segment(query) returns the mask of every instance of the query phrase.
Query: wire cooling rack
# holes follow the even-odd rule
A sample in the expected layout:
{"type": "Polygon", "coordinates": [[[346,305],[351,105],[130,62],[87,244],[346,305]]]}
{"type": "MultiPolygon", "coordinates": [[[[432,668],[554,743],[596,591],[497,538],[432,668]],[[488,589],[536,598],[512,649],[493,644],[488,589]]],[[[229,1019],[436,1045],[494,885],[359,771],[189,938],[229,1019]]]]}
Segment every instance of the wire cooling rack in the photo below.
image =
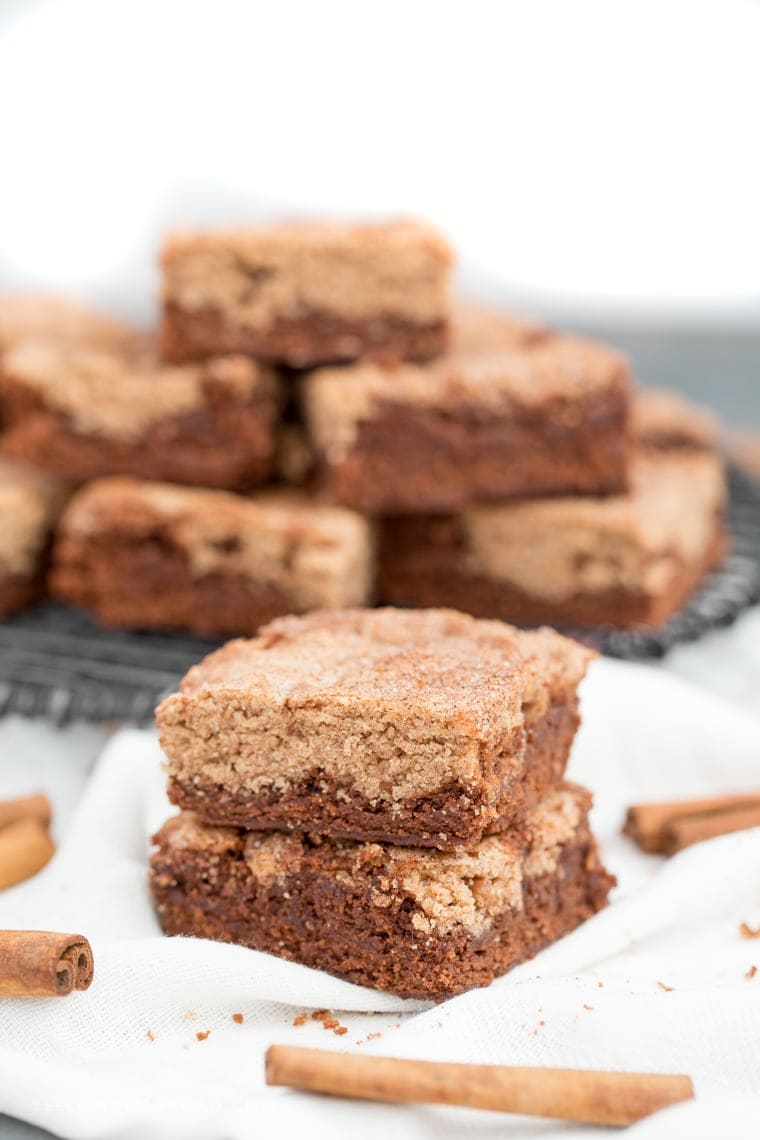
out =
{"type": "MultiPolygon", "coordinates": [[[[0,624],[0,715],[9,712],[46,717],[60,724],[76,719],[100,722],[114,720],[143,724],[150,721],[156,704],[166,692],[171,691],[188,668],[221,642],[179,635],[104,630],[83,614],[56,602],[47,602],[0,624]]],[[[760,487],[740,469],[731,468],[728,521],[732,537],[732,555],[708,578],[683,611],[663,629],[652,633],[610,630],[572,631],[610,656],[633,659],[662,656],[674,643],[695,639],[712,629],[730,624],[745,607],[760,599],[760,487]]]]}

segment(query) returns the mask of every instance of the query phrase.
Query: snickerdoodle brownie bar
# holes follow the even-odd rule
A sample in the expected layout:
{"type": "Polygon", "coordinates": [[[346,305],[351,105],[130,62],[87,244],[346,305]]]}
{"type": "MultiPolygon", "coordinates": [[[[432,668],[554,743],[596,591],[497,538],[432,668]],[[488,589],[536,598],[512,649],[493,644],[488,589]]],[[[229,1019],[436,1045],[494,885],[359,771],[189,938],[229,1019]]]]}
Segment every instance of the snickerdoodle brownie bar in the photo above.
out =
{"type": "Polygon", "coordinates": [[[46,343],[23,343],[5,354],[0,388],[5,416],[0,446],[4,454],[78,482],[114,473],[236,490],[247,489],[263,482],[273,471],[279,388],[273,371],[242,356],[217,357],[202,364],[170,367],[160,362],[151,343],[135,340],[129,347],[111,350],[46,343]]]}
{"type": "Polygon", "coordinates": [[[175,234],[168,239],[162,253],[163,347],[167,357],[176,361],[196,360],[211,354],[237,352],[299,367],[378,354],[405,359],[424,359],[439,353],[445,345],[448,318],[452,253],[446,241],[431,227],[409,219],[380,224],[346,224],[302,221],[270,226],[175,234]]]}
{"type": "Polygon", "coordinates": [[[718,449],[720,433],[718,421],[710,411],[689,401],[679,394],[668,389],[639,389],[634,394],[631,409],[631,421],[632,431],[637,447],[659,451],[687,450],[692,451],[714,451],[718,449]]]}
{"type": "Polygon", "coordinates": [[[21,344],[32,341],[47,341],[62,345],[85,345],[106,350],[126,348],[132,343],[136,335],[133,327],[108,315],[82,306],[65,298],[53,296],[29,294],[1,294],[0,299],[0,355],[21,344]]]}
{"type": "Polygon", "coordinates": [[[262,623],[282,614],[320,608],[362,604],[368,602],[372,585],[373,544],[370,528],[364,519],[344,509],[317,505],[294,493],[266,493],[249,499],[224,492],[144,482],[124,477],[114,477],[90,483],[74,497],[61,521],[55,545],[51,587],[56,596],[91,611],[104,625],[128,628],[184,629],[202,635],[254,633],[262,623]]]}
{"type": "Polygon", "coordinates": [[[510,348],[450,353],[425,365],[364,362],[349,367],[318,369],[304,379],[302,396],[306,421],[326,492],[337,502],[373,514],[455,511],[471,502],[519,496],[618,492],[626,487],[628,458],[628,368],[623,358],[603,344],[557,334],[510,348]]]}
{"type": "Polygon", "coordinates": [[[51,534],[67,497],[68,489],[64,484],[22,466],[2,463],[0,467],[0,617],[5,617],[39,600],[45,594],[45,581],[51,534]]]}
{"type": "Polygon", "coordinates": [[[579,720],[577,690],[592,655],[580,645],[546,629],[530,633],[445,610],[417,612],[387,609],[324,613],[281,619],[264,628],[257,639],[232,641],[189,671],[178,692],[167,698],[156,710],[162,745],[168,757],[169,798],[214,823],[444,848],[473,843],[517,820],[531,803],[562,779],[579,720]]]}
{"type": "Polygon", "coordinates": [[[238,943],[325,971],[359,984],[413,998],[440,1000],[476,986],[483,986],[578,926],[604,906],[614,881],[603,868],[587,821],[591,796],[578,786],[566,785],[548,793],[518,829],[484,839],[469,848],[449,852],[256,831],[205,825],[189,811],[169,820],[154,839],[158,846],[151,863],[151,888],[164,931],[238,943]]]}
{"type": "Polygon", "coordinates": [[[568,497],[476,505],[450,516],[408,516],[385,519],[381,531],[378,591],[381,599],[398,604],[454,606],[479,616],[532,624],[644,627],[660,627],[685,601],[726,551],[723,515],[726,496],[725,472],[720,457],[708,451],[652,448],[640,450],[633,463],[631,492],[606,498],[568,497]]]}

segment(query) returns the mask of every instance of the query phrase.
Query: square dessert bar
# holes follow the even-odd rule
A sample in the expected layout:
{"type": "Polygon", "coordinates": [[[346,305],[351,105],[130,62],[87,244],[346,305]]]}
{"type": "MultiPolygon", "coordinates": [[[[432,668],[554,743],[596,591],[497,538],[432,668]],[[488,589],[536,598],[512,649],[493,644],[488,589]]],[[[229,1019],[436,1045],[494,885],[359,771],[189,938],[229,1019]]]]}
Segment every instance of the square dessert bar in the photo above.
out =
{"type": "Polygon", "coordinates": [[[49,341],[62,345],[87,345],[105,350],[129,347],[135,337],[135,331],[132,327],[105,314],[84,308],[66,299],[53,296],[25,295],[0,295],[0,355],[22,343],[33,341],[49,341]]]}
{"type": "Polygon", "coordinates": [[[551,336],[511,349],[451,353],[426,365],[395,365],[367,362],[348,367],[317,369],[302,382],[304,413],[327,493],[338,502],[369,513],[385,514],[451,511],[474,501],[529,495],[617,492],[626,486],[628,456],[628,369],[622,357],[601,344],[563,336],[551,336]]]}
{"type": "Polygon", "coordinates": [[[529,625],[540,623],[622,627],[658,627],[677,611],[726,550],[723,514],[726,492],[724,468],[719,458],[711,453],[681,449],[641,451],[633,463],[631,492],[607,498],[559,498],[473,506],[454,516],[407,516],[384,520],[381,535],[378,591],[384,601],[416,605],[450,605],[483,617],[499,618],[529,625]]]}
{"type": "Polygon", "coordinates": [[[439,1000],[489,982],[578,926],[604,906],[614,880],[604,870],[588,825],[589,793],[568,784],[547,794],[520,829],[484,839],[467,850],[447,851],[339,841],[204,825],[193,813],[185,812],[167,822],[155,838],[158,848],[151,860],[151,888],[164,931],[235,942],[335,974],[352,982],[411,998],[439,1000]]]}
{"type": "Polygon", "coordinates": [[[231,489],[245,489],[263,482],[273,470],[278,402],[278,385],[273,371],[242,356],[217,357],[203,364],[171,368],[159,362],[150,344],[136,340],[127,348],[108,350],[37,343],[23,343],[4,355],[1,388],[5,421],[0,443],[3,453],[76,481],[118,474],[231,489]]]}
{"type": "Polygon", "coordinates": [[[51,534],[58,516],[63,507],[68,491],[63,484],[24,467],[2,463],[0,467],[0,617],[5,617],[39,600],[45,594],[45,579],[51,534]]]}
{"type": "Polygon", "coordinates": [[[478,842],[486,833],[503,829],[562,778],[578,722],[577,688],[592,654],[548,629],[526,634],[500,623],[480,622],[452,611],[417,612],[387,609],[315,614],[272,622],[254,641],[232,641],[189,671],[179,689],[156,710],[161,742],[168,757],[169,797],[179,806],[194,810],[207,822],[445,848],[478,842]]]}
{"type": "Polygon", "coordinates": [[[691,403],[677,393],[662,389],[641,389],[634,393],[631,409],[631,426],[636,445],[641,448],[659,451],[687,450],[692,451],[716,451],[719,444],[719,425],[714,416],[706,409],[691,403]]]}
{"type": "Polygon", "coordinates": [[[278,615],[317,608],[364,604],[372,587],[373,546],[370,529],[365,520],[345,509],[316,505],[295,494],[272,493],[249,499],[225,493],[115,477],[91,483],[75,496],[61,521],[54,553],[51,589],[60,598],[89,610],[105,625],[129,628],[184,629],[204,636],[255,632],[259,625],[278,615]]]}
{"type": "Polygon", "coordinates": [[[546,324],[507,311],[460,300],[454,303],[451,315],[449,339],[449,351],[453,353],[482,353],[526,347],[547,341],[556,333],[546,324]]]}
{"type": "Polygon", "coordinates": [[[451,248],[435,230],[415,221],[401,220],[383,224],[350,224],[303,222],[202,233],[176,234],[168,239],[163,251],[163,347],[167,358],[184,362],[217,353],[239,352],[300,367],[376,354],[413,359],[429,358],[444,348],[449,310],[451,248]]]}

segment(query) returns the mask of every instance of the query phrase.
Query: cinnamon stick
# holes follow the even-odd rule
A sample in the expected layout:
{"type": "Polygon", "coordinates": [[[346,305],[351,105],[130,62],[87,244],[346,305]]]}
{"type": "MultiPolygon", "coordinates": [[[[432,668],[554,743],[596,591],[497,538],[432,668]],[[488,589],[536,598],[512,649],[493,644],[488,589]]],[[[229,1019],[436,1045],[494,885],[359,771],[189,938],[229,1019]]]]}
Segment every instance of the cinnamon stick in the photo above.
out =
{"type": "Polygon", "coordinates": [[[760,826],[760,804],[755,807],[734,808],[719,812],[701,813],[690,815],[675,819],[666,826],[663,833],[663,848],[666,854],[673,854],[696,843],[718,836],[760,826]]]}
{"type": "Polygon", "coordinates": [[[267,1085],[283,1085],[330,1095],[388,1102],[447,1104],[611,1126],[626,1126],[670,1105],[692,1098],[695,1092],[688,1076],[441,1063],[362,1056],[277,1045],[269,1047],[265,1060],[267,1085]]]}
{"type": "Polygon", "coordinates": [[[94,967],[92,951],[89,942],[81,935],[39,931],[0,930],[0,997],[33,997],[64,996],[75,990],[86,990],[92,982],[94,967]]]}
{"type": "Polygon", "coordinates": [[[41,793],[37,793],[32,795],[4,801],[0,801],[0,829],[24,819],[34,819],[47,828],[51,821],[51,806],[47,796],[41,793]]]}
{"type": "Polygon", "coordinates": [[[46,828],[35,818],[23,818],[0,830],[0,890],[20,882],[34,875],[48,863],[55,851],[55,845],[46,828]]]}
{"type": "MultiPolygon", "coordinates": [[[[728,817],[732,812],[743,809],[760,811],[760,793],[732,794],[692,800],[634,805],[628,809],[623,831],[647,853],[671,853],[673,839],[668,837],[668,829],[683,819],[695,816],[728,817]]],[[[741,829],[732,825],[729,819],[725,818],[726,832],[741,829]]],[[[724,834],[717,822],[717,830],[712,830],[711,835],[724,834]]],[[[748,822],[744,827],[756,825],[748,822]]]]}

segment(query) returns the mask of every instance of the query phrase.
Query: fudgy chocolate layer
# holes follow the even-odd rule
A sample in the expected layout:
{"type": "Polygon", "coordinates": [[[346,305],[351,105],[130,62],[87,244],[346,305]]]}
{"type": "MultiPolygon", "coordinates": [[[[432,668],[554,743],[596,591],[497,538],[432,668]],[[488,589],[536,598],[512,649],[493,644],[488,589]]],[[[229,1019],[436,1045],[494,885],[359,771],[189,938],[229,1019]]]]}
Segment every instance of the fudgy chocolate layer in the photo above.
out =
{"type": "Polygon", "coordinates": [[[384,520],[378,568],[378,593],[383,602],[399,605],[452,607],[480,618],[495,618],[529,626],[545,623],[560,626],[608,626],[616,628],[656,628],[662,626],[680,609],[706,576],[726,555],[728,544],[722,520],[716,520],[715,536],[704,558],[694,563],[680,563],[680,571],[668,589],[657,595],[624,588],[606,589],[597,593],[578,593],[558,601],[531,596],[508,583],[490,579],[469,570],[456,518],[398,518],[384,520]]]}
{"type": "Polygon", "coordinates": [[[245,856],[245,833],[236,841],[230,830],[221,850],[171,843],[172,820],[157,836],[158,850],[151,860],[151,888],[162,926],[167,934],[189,935],[237,943],[326,971],[352,982],[411,998],[438,1001],[491,981],[581,924],[604,906],[614,881],[602,866],[585,818],[570,841],[562,845],[550,871],[523,878],[518,905],[506,905],[483,926],[443,925],[422,921],[414,898],[395,882],[389,891],[387,854],[369,844],[359,856],[361,871],[357,873],[357,846],[318,842],[300,844],[297,857],[285,874],[274,865],[271,875],[253,875],[245,856]]]}
{"type": "Polygon", "coordinates": [[[627,401],[624,389],[603,397],[595,392],[574,402],[575,414],[571,419],[550,401],[539,409],[514,407],[506,414],[496,414],[491,407],[464,404],[441,409],[387,402],[358,427],[356,439],[345,458],[322,466],[322,479],[330,495],[339,503],[370,513],[432,512],[454,510],[473,502],[515,497],[578,493],[612,493],[626,489],[629,447],[626,434],[627,401]]]}
{"type": "Polygon", "coordinates": [[[245,490],[261,484],[273,473],[275,447],[275,417],[273,404],[239,401],[226,389],[207,381],[205,407],[152,425],[138,440],[118,439],[80,431],[66,416],[46,406],[43,399],[31,389],[4,376],[3,387],[5,423],[0,443],[2,453],[75,481],[84,481],[110,474],[130,474],[141,478],[226,489],[245,490]]]}
{"type": "Polygon", "coordinates": [[[123,536],[107,535],[79,538],[64,534],[57,542],[50,582],[52,593],[65,601],[88,610],[104,625],[118,628],[184,630],[203,636],[255,633],[260,625],[292,611],[294,599],[274,586],[237,575],[212,572],[199,577],[191,573],[186,555],[157,531],[148,541],[131,542],[123,536]]]}
{"type": "Polygon", "coordinates": [[[501,801],[508,808],[496,819],[483,790],[456,784],[416,799],[402,801],[390,812],[386,801],[372,802],[352,788],[342,786],[319,770],[285,790],[266,788],[257,793],[230,789],[199,777],[181,782],[170,776],[168,791],[171,802],[191,810],[208,823],[239,826],[256,830],[275,830],[307,833],[315,831],[335,839],[347,839],[449,849],[479,841],[483,835],[501,831],[521,820],[529,809],[563,778],[570,750],[579,721],[577,702],[550,706],[543,718],[529,725],[525,772],[503,780],[501,801]]]}
{"type": "Polygon", "coordinates": [[[0,578],[0,618],[5,618],[34,604],[46,595],[44,574],[39,574],[32,578],[0,578]]]}
{"type": "Polygon", "coordinates": [[[189,311],[169,301],[164,307],[161,330],[162,351],[167,359],[179,363],[202,359],[213,354],[241,353],[263,360],[286,363],[294,367],[310,367],[318,364],[355,360],[364,356],[424,360],[439,354],[446,347],[447,327],[445,321],[424,325],[411,322],[400,316],[378,316],[364,320],[346,320],[325,313],[313,312],[298,318],[281,318],[267,327],[255,328],[235,322],[218,309],[208,308],[189,311]]]}

